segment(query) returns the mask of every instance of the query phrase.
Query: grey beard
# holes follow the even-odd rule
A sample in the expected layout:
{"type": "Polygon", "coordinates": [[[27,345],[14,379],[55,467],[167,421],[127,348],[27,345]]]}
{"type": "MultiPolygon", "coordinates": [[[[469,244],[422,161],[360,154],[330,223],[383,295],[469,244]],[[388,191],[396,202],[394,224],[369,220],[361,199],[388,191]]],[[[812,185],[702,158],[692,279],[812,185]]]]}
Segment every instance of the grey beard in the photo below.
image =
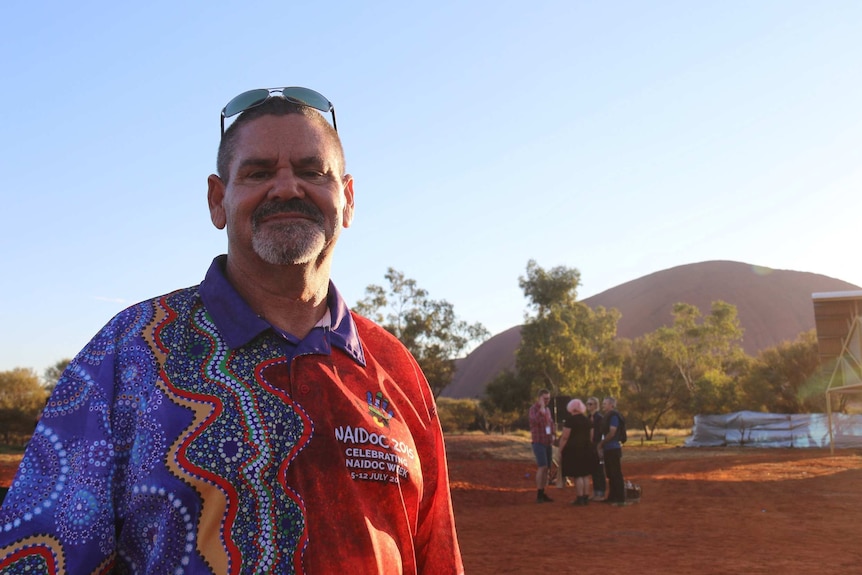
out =
{"type": "Polygon", "coordinates": [[[324,227],[324,218],[319,209],[310,202],[297,198],[284,201],[271,201],[258,207],[253,214],[253,225],[252,246],[256,254],[268,263],[275,265],[294,265],[308,263],[321,253],[326,243],[326,233],[324,227]],[[315,221],[297,221],[286,223],[273,223],[262,226],[260,222],[268,216],[286,212],[297,212],[311,217],[315,221]]]}
{"type": "Polygon", "coordinates": [[[323,250],[325,243],[325,235],[323,229],[317,223],[310,222],[283,224],[271,224],[262,229],[256,228],[253,233],[252,246],[256,254],[269,264],[278,265],[295,265],[308,263],[315,259],[323,250]]]}

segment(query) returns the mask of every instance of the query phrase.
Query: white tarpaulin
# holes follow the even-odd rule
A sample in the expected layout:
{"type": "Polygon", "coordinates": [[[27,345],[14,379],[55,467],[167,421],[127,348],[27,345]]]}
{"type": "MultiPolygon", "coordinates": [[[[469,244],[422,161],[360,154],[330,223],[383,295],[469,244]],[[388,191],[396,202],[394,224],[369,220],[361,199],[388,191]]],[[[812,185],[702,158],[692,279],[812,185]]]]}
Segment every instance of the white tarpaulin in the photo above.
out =
{"type": "MultiPolygon", "coordinates": [[[[830,443],[828,415],[824,414],[778,414],[745,411],[722,415],[695,415],[692,433],[685,443],[686,447],[735,446],[768,447],[829,447],[830,443]]],[[[841,448],[862,447],[862,415],[832,414],[834,447],[841,448]]]]}

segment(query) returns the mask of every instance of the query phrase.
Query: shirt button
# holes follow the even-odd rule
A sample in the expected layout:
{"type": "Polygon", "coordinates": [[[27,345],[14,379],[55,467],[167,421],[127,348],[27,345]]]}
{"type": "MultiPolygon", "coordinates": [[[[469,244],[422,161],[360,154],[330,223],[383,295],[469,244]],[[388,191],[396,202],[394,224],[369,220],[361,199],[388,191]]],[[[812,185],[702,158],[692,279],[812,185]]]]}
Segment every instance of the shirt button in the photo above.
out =
{"type": "Polygon", "coordinates": [[[309,385],[307,384],[301,384],[300,387],[300,392],[303,394],[308,394],[311,390],[309,385]]]}

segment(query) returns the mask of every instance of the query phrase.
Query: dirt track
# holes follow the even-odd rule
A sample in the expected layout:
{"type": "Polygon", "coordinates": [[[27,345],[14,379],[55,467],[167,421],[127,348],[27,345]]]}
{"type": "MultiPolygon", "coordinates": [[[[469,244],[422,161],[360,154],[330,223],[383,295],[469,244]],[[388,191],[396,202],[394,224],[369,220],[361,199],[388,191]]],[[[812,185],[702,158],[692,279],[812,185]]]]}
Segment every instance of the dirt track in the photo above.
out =
{"type": "MultiPolygon", "coordinates": [[[[467,575],[608,573],[645,575],[696,574],[793,575],[819,572],[858,573],[862,562],[862,451],[842,450],[832,458],[827,450],[773,449],[626,449],[622,464],[626,477],[644,487],[642,502],[621,508],[594,503],[586,507],[572,507],[573,488],[547,490],[555,502],[541,505],[535,503],[534,470],[528,443],[495,436],[447,436],[452,491],[461,546],[467,575]]],[[[0,485],[8,485],[18,461],[14,456],[0,456],[0,485]]]]}
{"type": "Polygon", "coordinates": [[[789,575],[827,571],[857,574],[862,568],[862,451],[841,450],[832,458],[827,450],[731,448],[700,449],[672,448],[664,450],[626,449],[623,460],[624,475],[644,488],[641,502],[623,508],[594,503],[586,507],[573,507],[574,489],[547,489],[554,503],[535,504],[534,466],[526,443],[519,460],[495,460],[503,446],[493,437],[447,436],[456,520],[467,574],[600,573],[602,563],[615,575],[723,574],[727,573],[789,575]]]}

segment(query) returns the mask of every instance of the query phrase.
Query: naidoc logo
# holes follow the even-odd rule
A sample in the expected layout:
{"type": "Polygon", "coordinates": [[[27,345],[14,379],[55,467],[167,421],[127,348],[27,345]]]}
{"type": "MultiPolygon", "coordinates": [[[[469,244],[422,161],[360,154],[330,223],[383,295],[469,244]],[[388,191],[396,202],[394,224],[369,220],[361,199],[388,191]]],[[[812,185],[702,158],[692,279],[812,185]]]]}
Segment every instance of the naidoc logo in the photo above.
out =
{"type": "Polygon", "coordinates": [[[366,398],[369,411],[375,423],[380,427],[388,427],[390,418],[394,417],[394,412],[390,407],[389,401],[383,395],[379,390],[374,396],[370,391],[366,391],[366,398]]]}

